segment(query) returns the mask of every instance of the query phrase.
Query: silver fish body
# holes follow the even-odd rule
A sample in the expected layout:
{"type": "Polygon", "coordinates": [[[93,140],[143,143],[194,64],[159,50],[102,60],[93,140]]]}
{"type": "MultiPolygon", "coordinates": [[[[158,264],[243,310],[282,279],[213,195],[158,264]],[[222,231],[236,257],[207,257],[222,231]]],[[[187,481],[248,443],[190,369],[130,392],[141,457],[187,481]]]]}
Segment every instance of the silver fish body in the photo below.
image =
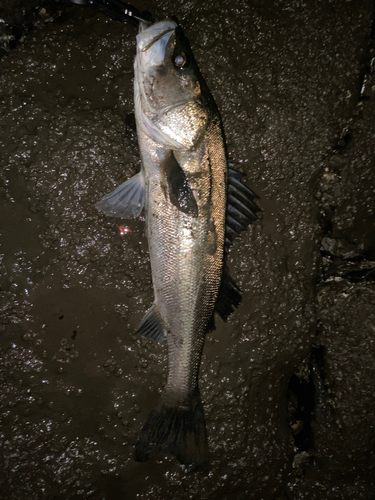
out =
{"type": "MultiPolygon", "coordinates": [[[[169,352],[169,373],[164,398],[171,404],[185,404],[197,384],[198,369],[208,322],[213,313],[221,279],[224,245],[226,202],[226,161],[221,136],[218,132],[219,124],[212,122],[202,143],[196,152],[175,154],[176,159],[186,175],[197,204],[197,215],[183,212],[172,203],[165,194],[169,187],[162,184],[166,182],[163,173],[152,165],[148,165],[147,160],[143,162],[147,186],[146,205],[147,231],[155,296],[155,306],[158,310],[162,319],[169,352]],[[215,151],[215,158],[209,157],[211,149],[215,151]]],[[[140,133],[140,145],[142,141],[140,133]]]]}
{"type": "Polygon", "coordinates": [[[175,21],[169,19],[149,26],[141,25],[137,40],[137,53],[135,61],[135,115],[142,162],[142,171],[101,200],[96,206],[108,215],[125,216],[138,215],[145,204],[147,232],[155,298],[153,305],[141,322],[138,333],[160,340],[166,337],[168,345],[168,379],[158,408],[151,413],[141,433],[135,452],[135,458],[142,461],[163,452],[171,452],[183,463],[197,469],[207,469],[208,460],[206,430],[198,386],[198,375],[205,335],[211,327],[215,307],[224,320],[240,301],[238,289],[224,269],[225,251],[235,235],[246,228],[251,221],[256,219],[255,195],[240,182],[241,175],[228,168],[225,145],[220,116],[215,103],[200,73],[187,40],[175,21]]]}
{"type": "MultiPolygon", "coordinates": [[[[173,111],[180,115],[177,123],[178,131],[183,140],[172,150],[174,158],[184,174],[194,201],[186,201],[194,206],[183,210],[184,199],[179,203],[173,193],[173,180],[168,179],[164,163],[170,161],[171,148],[169,144],[160,144],[147,134],[142,109],[139,105],[136,109],[137,130],[146,182],[146,220],[156,307],[160,313],[169,350],[169,375],[164,397],[171,404],[185,404],[197,384],[198,370],[207,324],[213,313],[221,279],[224,245],[226,204],[227,164],[219,116],[212,110],[208,110],[204,120],[204,127],[197,119],[200,135],[191,140],[192,131],[191,116],[184,114],[185,108],[180,114],[177,106],[173,111]],[[183,127],[187,121],[187,132],[183,127]]],[[[177,172],[171,172],[170,177],[180,174],[176,166],[177,172]]],[[[172,130],[174,117],[169,117],[172,130]]],[[[140,85],[137,77],[134,85],[140,85]]]]}

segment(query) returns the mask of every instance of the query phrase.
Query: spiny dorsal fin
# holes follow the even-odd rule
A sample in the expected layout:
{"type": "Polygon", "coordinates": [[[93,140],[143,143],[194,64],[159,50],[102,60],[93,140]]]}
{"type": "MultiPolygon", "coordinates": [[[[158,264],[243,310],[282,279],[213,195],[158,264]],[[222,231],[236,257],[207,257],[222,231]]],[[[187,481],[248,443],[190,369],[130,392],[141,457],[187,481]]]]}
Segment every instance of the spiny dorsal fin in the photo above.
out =
{"type": "Polygon", "coordinates": [[[154,302],[151,308],[147,311],[140,324],[135,334],[141,334],[152,339],[160,341],[164,340],[165,336],[165,330],[161,316],[158,308],[154,302]]]}
{"type": "Polygon", "coordinates": [[[181,211],[194,217],[198,217],[198,207],[188,180],[183,170],[176,159],[172,151],[165,161],[164,164],[168,189],[169,198],[172,204],[178,208],[181,211]]]}
{"type": "Polygon", "coordinates": [[[254,192],[249,189],[246,185],[241,182],[245,174],[235,171],[232,164],[228,164],[228,197],[226,222],[225,245],[225,249],[227,252],[234,238],[247,228],[251,223],[258,219],[256,212],[260,211],[259,207],[256,205],[255,200],[259,198],[254,192]]]}

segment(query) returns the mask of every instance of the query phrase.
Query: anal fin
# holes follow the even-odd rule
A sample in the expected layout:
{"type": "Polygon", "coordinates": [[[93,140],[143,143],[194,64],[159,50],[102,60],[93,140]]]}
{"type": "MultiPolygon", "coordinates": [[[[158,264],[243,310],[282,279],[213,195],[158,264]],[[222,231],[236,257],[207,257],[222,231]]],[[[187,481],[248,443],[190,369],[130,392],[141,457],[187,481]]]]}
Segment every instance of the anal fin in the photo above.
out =
{"type": "Polygon", "coordinates": [[[161,316],[158,308],[156,304],[154,303],[151,308],[147,311],[140,324],[135,334],[140,334],[158,341],[163,341],[165,338],[165,330],[161,316]]]}

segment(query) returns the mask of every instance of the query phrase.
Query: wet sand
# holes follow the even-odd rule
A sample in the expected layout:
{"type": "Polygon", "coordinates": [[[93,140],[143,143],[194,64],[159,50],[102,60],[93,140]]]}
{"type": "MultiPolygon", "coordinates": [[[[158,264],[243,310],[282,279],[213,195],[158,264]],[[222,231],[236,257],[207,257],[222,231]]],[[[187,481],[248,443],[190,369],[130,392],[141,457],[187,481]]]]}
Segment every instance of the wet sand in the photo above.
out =
{"type": "Polygon", "coordinates": [[[156,405],[167,374],[167,346],[133,336],[153,296],[144,220],[107,219],[94,209],[95,201],[138,171],[140,164],[136,135],[125,123],[133,108],[133,64],[136,30],[77,7],[45,3],[45,12],[31,10],[35,3],[6,1],[0,10],[3,57],[0,62],[0,299],[0,373],[2,388],[0,395],[0,498],[5,500],[136,499],[253,499],[258,500],[331,499],[370,500],[375,498],[375,399],[373,393],[375,378],[375,153],[374,142],[375,100],[373,2],[311,1],[258,1],[248,2],[135,4],[151,10],[157,20],[173,14],[180,20],[205,78],[222,114],[230,160],[246,175],[246,184],[260,196],[261,219],[235,241],[229,256],[230,271],[243,291],[243,302],[226,324],[217,319],[217,330],[207,335],[199,380],[209,436],[210,475],[189,474],[172,456],[144,463],[133,462],[133,446],[150,410],[156,405]],[[131,229],[122,235],[119,226],[131,229]]]}

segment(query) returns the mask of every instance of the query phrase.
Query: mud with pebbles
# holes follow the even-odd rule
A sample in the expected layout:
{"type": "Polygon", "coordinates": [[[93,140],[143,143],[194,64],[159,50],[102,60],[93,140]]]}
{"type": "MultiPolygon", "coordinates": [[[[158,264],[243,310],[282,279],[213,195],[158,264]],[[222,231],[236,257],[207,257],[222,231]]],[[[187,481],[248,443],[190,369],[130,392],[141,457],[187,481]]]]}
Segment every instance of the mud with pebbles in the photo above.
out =
{"type": "Polygon", "coordinates": [[[9,500],[132,499],[366,499],[375,499],[375,402],[373,391],[375,380],[375,160],[374,137],[375,109],[375,43],[373,2],[335,1],[258,1],[246,2],[196,2],[136,4],[152,11],[156,19],[177,15],[191,42],[197,60],[222,114],[230,159],[247,177],[247,183],[260,197],[261,219],[236,241],[230,253],[229,266],[243,292],[243,303],[226,324],[218,321],[217,330],[207,336],[201,368],[201,391],[206,415],[211,463],[208,477],[189,473],[170,456],[146,463],[133,462],[133,445],[149,411],[155,406],[167,374],[166,346],[133,336],[153,297],[144,221],[106,219],[93,208],[99,198],[139,170],[140,161],[136,137],[127,123],[133,110],[133,63],[136,31],[84,9],[60,3],[6,2],[0,8],[1,55],[0,98],[0,295],[1,299],[0,370],[0,437],[1,449],[0,498],[9,500]]]}

